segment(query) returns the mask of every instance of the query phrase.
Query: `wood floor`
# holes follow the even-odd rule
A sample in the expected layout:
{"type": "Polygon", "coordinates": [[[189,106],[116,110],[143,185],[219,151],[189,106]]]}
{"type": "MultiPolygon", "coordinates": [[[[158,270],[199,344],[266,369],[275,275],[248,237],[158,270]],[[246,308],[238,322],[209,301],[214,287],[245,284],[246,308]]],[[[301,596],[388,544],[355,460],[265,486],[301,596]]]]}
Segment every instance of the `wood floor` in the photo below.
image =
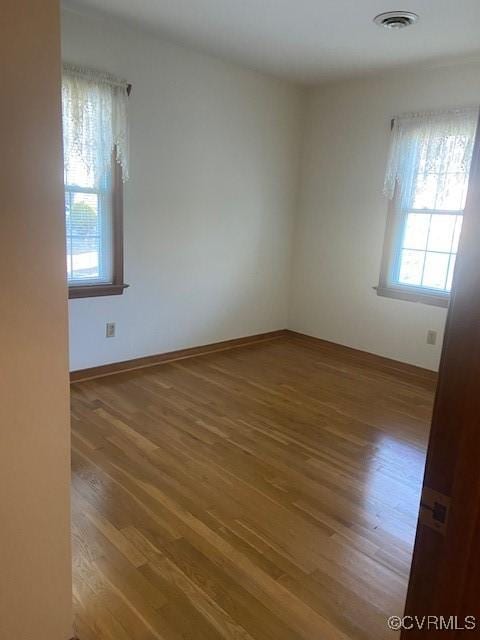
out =
{"type": "Polygon", "coordinates": [[[386,617],[403,612],[433,394],[431,377],[366,355],[292,337],[73,385],[72,394],[74,607],[77,634],[81,640],[270,640],[391,639],[398,636],[386,626],[386,617]]]}

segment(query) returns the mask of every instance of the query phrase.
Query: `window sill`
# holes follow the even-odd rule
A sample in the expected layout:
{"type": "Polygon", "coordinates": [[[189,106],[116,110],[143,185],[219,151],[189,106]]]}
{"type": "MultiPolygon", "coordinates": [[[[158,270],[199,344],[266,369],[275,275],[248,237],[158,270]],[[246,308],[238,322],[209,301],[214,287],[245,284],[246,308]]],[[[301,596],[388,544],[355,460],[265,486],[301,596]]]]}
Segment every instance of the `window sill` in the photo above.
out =
{"type": "Polygon", "coordinates": [[[379,286],[374,288],[378,296],[379,296],[419,303],[435,306],[447,308],[450,300],[450,296],[446,295],[417,291],[413,290],[413,291],[401,288],[379,286]]]}
{"type": "Polygon", "coordinates": [[[91,285],[69,286],[69,299],[85,298],[107,296],[122,295],[124,291],[129,285],[127,284],[99,284],[95,285],[91,285]]]}

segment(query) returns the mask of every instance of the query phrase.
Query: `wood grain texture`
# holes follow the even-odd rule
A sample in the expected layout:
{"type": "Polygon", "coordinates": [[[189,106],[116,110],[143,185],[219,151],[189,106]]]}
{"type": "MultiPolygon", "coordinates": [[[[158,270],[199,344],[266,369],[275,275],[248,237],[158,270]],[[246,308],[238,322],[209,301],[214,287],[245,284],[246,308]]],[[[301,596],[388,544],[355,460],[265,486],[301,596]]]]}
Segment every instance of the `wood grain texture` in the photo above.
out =
{"type": "Polygon", "coordinates": [[[74,592],[77,635],[84,640],[220,640],[381,640],[397,637],[386,625],[386,616],[403,613],[433,396],[432,386],[422,373],[393,366],[390,361],[289,334],[271,341],[72,385],[72,421],[74,592]]]}
{"type": "Polygon", "coordinates": [[[111,375],[150,367],[169,362],[200,356],[214,352],[228,350],[249,345],[254,343],[267,341],[286,336],[290,332],[286,329],[282,329],[264,333],[222,341],[205,345],[198,346],[136,358],[128,360],[70,372],[70,382],[76,382],[90,380],[111,375]]]}
{"type": "Polygon", "coordinates": [[[150,367],[169,362],[197,357],[220,351],[225,351],[251,345],[251,344],[288,337],[292,337],[304,340],[331,353],[338,352],[352,360],[361,361],[365,363],[373,363],[376,367],[380,367],[385,371],[393,373],[397,372],[434,390],[437,382],[437,373],[433,371],[376,355],[327,341],[311,336],[287,329],[282,329],[228,340],[157,354],[70,372],[70,381],[74,383],[150,367]]]}

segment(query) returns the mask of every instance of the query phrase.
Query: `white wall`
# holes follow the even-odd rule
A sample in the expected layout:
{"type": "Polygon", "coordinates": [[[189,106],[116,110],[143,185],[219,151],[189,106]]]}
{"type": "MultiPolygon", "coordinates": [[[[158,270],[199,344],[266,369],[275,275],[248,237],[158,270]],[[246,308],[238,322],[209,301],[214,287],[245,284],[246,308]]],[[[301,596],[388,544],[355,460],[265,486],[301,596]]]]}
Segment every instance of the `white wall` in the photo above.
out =
{"type": "Polygon", "coordinates": [[[290,84],[250,72],[109,21],[66,11],[63,16],[62,35],[63,56],[65,60],[104,69],[128,79],[133,85],[131,100],[131,178],[125,189],[125,239],[126,281],[131,285],[123,296],[70,301],[70,364],[72,370],[286,327],[294,203],[297,189],[299,134],[302,118],[304,92],[290,84]],[[117,338],[105,339],[105,322],[117,322],[117,338]]]}
{"type": "Polygon", "coordinates": [[[350,346],[433,369],[438,367],[446,310],[421,304],[378,297],[373,288],[378,282],[387,207],[381,194],[392,116],[407,111],[480,103],[480,63],[399,72],[323,85],[307,92],[285,83],[183,48],[114,22],[66,11],[63,17],[63,56],[66,60],[102,68],[127,78],[134,84],[131,100],[132,171],[125,193],[126,280],[131,286],[123,296],[70,301],[70,353],[72,370],[286,327],[350,346]],[[117,338],[105,339],[105,322],[117,322],[117,338]],[[439,331],[437,346],[426,345],[427,329],[439,331]],[[303,130],[302,163],[298,165],[303,130]]]}
{"type": "Polygon", "coordinates": [[[378,297],[372,288],[378,281],[388,202],[381,195],[392,117],[402,112],[480,103],[480,63],[410,72],[394,72],[376,77],[364,78],[318,87],[310,94],[305,132],[299,209],[296,226],[289,327],[328,340],[432,369],[438,368],[446,310],[421,304],[378,297]],[[440,333],[437,346],[426,345],[426,333],[429,328],[440,333]]]}

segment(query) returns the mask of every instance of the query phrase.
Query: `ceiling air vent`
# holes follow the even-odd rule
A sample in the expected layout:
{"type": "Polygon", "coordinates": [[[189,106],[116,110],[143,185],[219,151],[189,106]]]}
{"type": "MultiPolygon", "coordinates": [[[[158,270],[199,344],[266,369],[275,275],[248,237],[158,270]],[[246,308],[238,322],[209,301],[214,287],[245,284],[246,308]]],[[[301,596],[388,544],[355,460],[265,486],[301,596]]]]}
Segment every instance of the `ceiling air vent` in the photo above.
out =
{"type": "Polygon", "coordinates": [[[374,18],[374,22],[378,25],[390,29],[400,29],[414,24],[418,20],[418,16],[414,13],[402,11],[393,11],[380,14],[374,18]]]}

